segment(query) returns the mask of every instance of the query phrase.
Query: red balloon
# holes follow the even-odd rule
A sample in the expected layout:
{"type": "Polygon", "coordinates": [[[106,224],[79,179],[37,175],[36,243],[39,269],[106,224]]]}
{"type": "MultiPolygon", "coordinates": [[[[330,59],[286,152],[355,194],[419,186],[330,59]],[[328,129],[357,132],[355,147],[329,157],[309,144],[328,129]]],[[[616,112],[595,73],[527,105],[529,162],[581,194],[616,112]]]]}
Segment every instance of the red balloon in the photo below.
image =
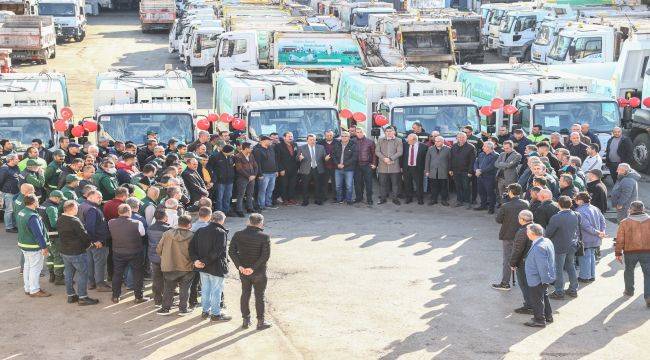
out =
{"type": "Polygon", "coordinates": [[[487,117],[488,116],[492,115],[493,111],[493,109],[489,106],[484,106],[480,108],[479,112],[483,115],[487,117]]]}
{"type": "Polygon", "coordinates": [[[233,120],[233,118],[230,114],[226,113],[222,113],[219,117],[220,122],[229,123],[233,120]]]}
{"type": "Polygon", "coordinates": [[[501,98],[494,98],[491,102],[491,104],[490,105],[493,110],[501,109],[504,105],[505,101],[501,98]]]}
{"type": "Polygon", "coordinates": [[[358,122],[364,122],[366,119],[366,115],[363,113],[359,112],[355,112],[352,116],[355,121],[358,122]]]}
{"type": "Polygon", "coordinates": [[[347,109],[344,109],[339,112],[339,117],[342,118],[348,119],[352,117],[353,115],[351,111],[347,109]]]}
{"type": "Polygon", "coordinates": [[[641,103],[641,100],[637,97],[633,97],[629,99],[629,106],[631,106],[633,108],[639,107],[641,103]]]}
{"type": "Polygon", "coordinates": [[[98,127],[98,123],[92,120],[87,120],[83,122],[83,125],[84,129],[90,132],[94,132],[97,131],[98,127]]]}
{"type": "Polygon", "coordinates": [[[618,98],[617,100],[619,107],[625,107],[629,105],[629,103],[627,99],[623,98],[618,98]]]}
{"type": "Polygon", "coordinates": [[[375,126],[376,125],[381,127],[386,125],[389,123],[387,118],[383,115],[376,115],[374,119],[375,126]]]}
{"type": "Polygon", "coordinates": [[[71,133],[73,137],[80,137],[84,135],[85,130],[83,126],[81,125],[77,125],[72,128],[71,133]]]}
{"type": "Polygon", "coordinates": [[[207,117],[206,117],[209,122],[213,123],[219,120],[219,116],[216,114],[208,114],[207,117]]]}
{"type": "Polygon", "coordinates": [[[234,130],[240,131],[245,129],[246,127],[246,122],[243,120],[239,118],[234,118],[231,124],[234,130]]]}
{"type": "Polygon", "coordinates": [[[63,120],[64,119],[59,119],[54,122],[54,127],[57,132],[64,132],[68,129],[68,125],[67,121],[63,120]]]}
{"type": "Polygon", "coordinates": [[[211,124],[207,119],[201,119],[197,121],[196,125],[199,130],[207,130],[210,128],[211,124]]]}
{"type": "Polygon", "coordinates": [[[73,113],[71,108],[67,107],[63,107],[60,111],[62,119],[65,120],[69,120],[73,117],[73,113]]]}
{"type": "Polygon", "coordinates": [[[647,98],[643,99],[643,103],[642,101],[644,107],[649,108],[650,108],[650,97],[645,97],[647,98]]]}
{"type": "Polygon", "coordinates": [[[504,106],[504,110],[503,110],[506,115],[510,115],[514,114],[519,110],[513,105],[509,104],[504,106]]]}

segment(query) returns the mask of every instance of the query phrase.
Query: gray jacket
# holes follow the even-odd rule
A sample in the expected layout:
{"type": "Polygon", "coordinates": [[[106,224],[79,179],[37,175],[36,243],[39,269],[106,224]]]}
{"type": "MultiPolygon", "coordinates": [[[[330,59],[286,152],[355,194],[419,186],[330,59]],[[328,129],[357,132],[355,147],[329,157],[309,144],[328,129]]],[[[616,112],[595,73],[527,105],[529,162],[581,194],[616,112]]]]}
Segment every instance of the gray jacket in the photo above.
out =
{"type": "Polygon", "coordinates": [[[375,153],[378,158],[378,168],[377,166],[378,173],[399,173],[401,168],[400,165],[400,158],[403,153],[403,142],[398,138],[392,139],[380,138],[376,147],[375,153]],[[384,161],[384,158],[389,158],[392,162],[387,165],[384,161]]]}
{"type": "Polygon", "coordinates": [[[630,170],[630,172],[624,176],[619,176],[617,181],[610,192],[610,196],[613,207],[622,206],[625,214],[626,214],[631,202],[636,201],[638,197],[638,186],[637,182],[642,176],[634,170],[630,170]]]}
{"type": "Polygon", "coordinates": [[[518,178],[517,166],[520,164],[522,156],[517,151],[513,150],[509,155],[506,160],[507,153],[504,152],[500,153],[495,163],[495,167],[497,168],[497,178],[503,176],[506,184],[511,184],[517,182],[518,178]]]}
{"type": "Polygon", "coordinates": [[[451,149],[449,146],[443,145],[441,149],[439,150],[434,146],[429,147],[426,155],[425,166],[425,174],[429,173],[428,174],[428,178],[433,179],[448,179],[449,167],[451,153],[451,149]]]}
{"type": "Polygon", "coordinates": [[[574,251],[578,240],[578,219],[579,215],[575,212],[571,210],[563,210],[552,216],[545,230],[545,237],[551,239],[555,249],[555,253],[558,254],[569,253],[570,251],[574,251]]]}
{"type": "MultiPolygon", "coordinates": [[[[311,161],[312,163],[311,155],[308,144],[304,144],[298,148],[298,156],[303,155],[304,157],[300,162],[298,172],[300,174],[306,175],[310,173],[311,169],[311,161]]],[[[319,144],[315,144],[314,147],[315,156],[316,158],[317,172],[321,174],[324,173],[325,169],[324,164],[326,153],[324,146],[319,144]]]]}

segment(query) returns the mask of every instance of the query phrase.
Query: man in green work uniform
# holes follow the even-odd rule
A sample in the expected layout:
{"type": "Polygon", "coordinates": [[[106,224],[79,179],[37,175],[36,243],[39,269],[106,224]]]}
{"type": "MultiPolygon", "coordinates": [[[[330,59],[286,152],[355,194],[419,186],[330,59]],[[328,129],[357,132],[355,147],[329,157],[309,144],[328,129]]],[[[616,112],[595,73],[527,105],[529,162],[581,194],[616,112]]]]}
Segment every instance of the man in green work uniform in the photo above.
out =
{"type": "Polygon", "coordinates": [[[37,161],[33,159],[29,159],[26,163],[26,168],[20,173],[19,180],[19,184],[27,183],[32,185],[34,187],[36,196],[42,199],[44,195],[45,183],[44,170],[37,161]]]}
{"type": "Polygon", "coordinates": [[[99,170],[93,176],[93,181],[101,193],[103,198],[105,201],[113,199],[115,196],[115,191],[118,186],[118,182],[116,176],[116,171],[115,164],[110,160],[104,160],[101,164],[99,170]]]}
{"type": "Polygon", "coordinates": [[[23,272],[24,288],[25,294],[31,297],[48,297],[52,294],[42,290],[40,286],[40,275],[43,265],[44,257],[49,255],[47,243],[47,232],[43,223],[37,212],[38,200],[34,194],[24,195],[24,208],[16,215],[16,222],[18,230],[18,237],[17,244],[23,254],[24,260],[23,272]]]}
{"type": "Polygon", "coordinates": [[[72,174],[68,174],[65,179],[65,186],[61,190],[65,200],[74,200],[78,202],[82,202],[80,201],[77,196],[76,190],[79,184],[80,180],[76,175],[72,174]]]}
{"type": "Polygon", "coordinates": [[[62,171],[63,166],[65,166],[65,153],[62,149],[58,149],[53,152],[53,160],[47,167],[44,174],[45,182],[45,188],[48,193],[54,190],[58,190],[58,184],[60,175],[62,171]]]}
{"type": "Polygon", "coordinates": [[[50,276],[49,281],[55,283],[55,285],[65,285],[64,274],[64,264],[59,252],[60,243],[56,226],[60,210],[60,206],[64,200],[64,196],[62,192],[58,190],[55,190],[50,192],[48,199],[38,208],[38,212],[45,226],[49,240],[49,255],[47,258],[46,263],[48,267],[50,276]]]}

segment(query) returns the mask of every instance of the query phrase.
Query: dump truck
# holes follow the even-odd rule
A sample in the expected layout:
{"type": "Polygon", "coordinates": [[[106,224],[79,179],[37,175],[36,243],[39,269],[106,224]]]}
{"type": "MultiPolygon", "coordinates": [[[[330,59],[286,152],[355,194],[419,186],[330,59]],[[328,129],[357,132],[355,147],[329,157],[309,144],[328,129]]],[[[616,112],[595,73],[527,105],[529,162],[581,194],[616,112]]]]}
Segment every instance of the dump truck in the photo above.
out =
{"type": "Polygon", "coordinates": [[[52,16],[54,20],[57,40],[59,43],[73,39],[78,42],[82,41],[86,35],[86,31],[85,0],[38,0],[38,14],[42,16],[52,16]]]}
{"type": "Polygon", "coordinates": [[[99,135],[107,136],[112,139],[118,139],[143,144],[146,139],[146,132],[151,130],[156,131],[161,142],[166,142],[173,137],[187,143],[193,141],[195,129],[196,92],[192,85],[192,75],[186,71],[172,70],[170,65],[167,70],[157,71],[131,71],[120,69],[98,74],[96,81],[96,89],[93,97],[95,112],[94,117],[99,125],[99,135]]]}
{"type": "Polygon", "coordinates": [[[49,16],[22,15],[8,16],[0,24],[0,48],[12,49],[12,58],[15,60],[32,61],[36,61],[43,64],[47,63],[47,59],[56,57],[56,36],[53,18],[49,16]]]}
{"type": "Polygon", "coordinates": [[[139,12],[142,31],[144,33],[154,30],[170,30],[176,18],[176,4],[174,0],[142,0],[140,3],[140,8],[139,12]]]}

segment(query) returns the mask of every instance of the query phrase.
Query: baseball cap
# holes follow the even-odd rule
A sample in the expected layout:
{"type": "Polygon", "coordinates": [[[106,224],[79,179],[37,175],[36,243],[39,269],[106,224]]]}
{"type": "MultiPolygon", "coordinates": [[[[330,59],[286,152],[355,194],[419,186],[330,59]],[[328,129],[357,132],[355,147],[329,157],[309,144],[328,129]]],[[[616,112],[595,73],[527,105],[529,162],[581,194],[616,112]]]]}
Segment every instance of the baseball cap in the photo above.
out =
{"type": "Polygon", "coordinates": [[[69,145],[69,147],[78,148],[81,146],[80,144],[71,142],[69,145]]]}
{"type": "Polygon", "coordinates": [[[66,183],[70,183],[79,180],[79,179],[76,175],[72,174],[68,174],[65,179],[66,183]]]}
{"type": "Polygon", "coordinates": [[[50,191],[49,197],[57,197],[55,198],[63,199],[64,197],[63,193],[59,190],[55,190],[51,192],[50,191]]]}

